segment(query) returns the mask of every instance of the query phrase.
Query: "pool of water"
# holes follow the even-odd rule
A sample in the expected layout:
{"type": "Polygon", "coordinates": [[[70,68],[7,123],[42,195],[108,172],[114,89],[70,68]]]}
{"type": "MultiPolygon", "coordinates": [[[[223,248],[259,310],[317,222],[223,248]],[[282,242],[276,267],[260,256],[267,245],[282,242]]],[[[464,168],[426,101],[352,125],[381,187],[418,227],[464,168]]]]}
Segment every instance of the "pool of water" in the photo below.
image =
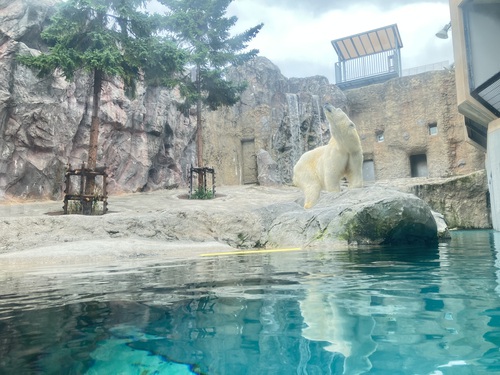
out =
{"type": "Polygon", "coordinates": [[[23,274],[0,273],[0,374],[387,374],[487,374],[500,372],[500,233],[489,231],[454,231],[451,242],[431,248],[370,248],[343,250],[322,249],[260,254],[200,257],[196,259],[158,262],[150,260],[138,263],[74,269],[41,270],[23,274]]]}

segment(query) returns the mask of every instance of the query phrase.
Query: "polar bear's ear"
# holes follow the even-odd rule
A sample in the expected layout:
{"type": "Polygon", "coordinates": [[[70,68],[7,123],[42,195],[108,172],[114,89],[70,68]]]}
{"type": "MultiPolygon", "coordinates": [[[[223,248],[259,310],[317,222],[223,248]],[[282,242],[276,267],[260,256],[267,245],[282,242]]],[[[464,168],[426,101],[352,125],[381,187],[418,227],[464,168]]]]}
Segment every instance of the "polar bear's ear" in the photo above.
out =
{"type": "Polygon", "coordinates": [[[350,128],[356,128],[354,123],[351,121],[349,125],[350,128]]]}

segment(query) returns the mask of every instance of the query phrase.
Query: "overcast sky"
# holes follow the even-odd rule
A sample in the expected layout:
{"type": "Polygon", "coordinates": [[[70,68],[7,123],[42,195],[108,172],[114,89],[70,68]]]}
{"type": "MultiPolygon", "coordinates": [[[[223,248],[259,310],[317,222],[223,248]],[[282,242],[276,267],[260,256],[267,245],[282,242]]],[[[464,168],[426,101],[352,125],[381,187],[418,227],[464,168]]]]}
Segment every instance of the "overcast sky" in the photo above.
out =
{"type": "Polygon", "coordinates": [[[446,61],[453,63],[453,54],[451,37],[445,40],[435,37],[435,33],[450,21],[448,0],[306,0],[234,0],[228,8],[228,16],[235,15],[239,18],[234,31],[242,31],[263,22],[264,26],[249,47],[260,49],[260,55],[268,58],[277,65],[286,77],[304,77],[318,75],[326,76],[334,84],[334,63],[339,60],[331,44],[331,40],[393,24],[397,24],[403,44],[401,52],[403,69],[446,61]]]}

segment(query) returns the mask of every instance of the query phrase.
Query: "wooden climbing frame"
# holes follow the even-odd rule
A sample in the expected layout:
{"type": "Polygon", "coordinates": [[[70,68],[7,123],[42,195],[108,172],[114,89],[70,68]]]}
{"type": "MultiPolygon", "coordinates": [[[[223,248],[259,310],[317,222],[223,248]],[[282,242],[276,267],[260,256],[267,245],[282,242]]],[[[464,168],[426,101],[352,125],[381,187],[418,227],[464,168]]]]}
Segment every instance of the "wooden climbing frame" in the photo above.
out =
{"type": "Polygon", "coordinates": [[[207,192],[211,190],[212,195],[211,196],[213,199],[215,196],[215,172],[214,168],[204,167],[194,167],[191,165],[189,172],[189,193],[188,195],[191,199],[193,195],[193,188],[194,186],[193,181],[198,179],[198,184],[195,185],[198,186],[198,190],[200,188],[199,184],[200,178],[202,184],[203,192],[207,192]],[[211,175],[210,183],[208,181],[207,175],[211,175]]]}
{"type": "Polygon", "coordinates": [[[70,163],[65,174],[64,205],[64,214],[73,213],[79,213],[88,215],[103,214],[107,212],[107,178],[106,167],[98,167],[93,170],[86,168],[84,163],[79,169],[73,169],[70,163]],[[89,178],[95,179],[95,194],[85,194],[86,188],[89,178]],[[98,202],[102,202],[102,208],[98,209],[98,202]],[[69,207],[69,202],[74,202],[73,207],[69,207]],[[77,184],[72,183],[76,179],[77,184]],[[74,191],[76,186],[77,193],[74,191]],[[101,175],[101,179],[97,178],[101,175]]]}

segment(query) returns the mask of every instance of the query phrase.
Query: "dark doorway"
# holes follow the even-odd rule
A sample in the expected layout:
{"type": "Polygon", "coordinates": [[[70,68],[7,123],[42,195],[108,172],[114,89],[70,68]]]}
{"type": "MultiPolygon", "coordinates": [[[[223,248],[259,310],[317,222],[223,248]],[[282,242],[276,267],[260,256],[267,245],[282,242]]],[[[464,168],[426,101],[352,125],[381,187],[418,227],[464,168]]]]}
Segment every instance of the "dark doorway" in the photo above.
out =
{"type": "Polygon", "coordinates": [[[258,182],[257,174],[257,163],[255,149],[255,144],[254,139],[246,139],[241,141],[242,147],[242,184],[253,184],[258,182]]]}
{"type": "Polygon", "coordinates": [[[411,173],[411,177],[428,177],[427,159],[425,154],[420,154],[416,155],[411,155],[410,158],[411,173]]]}
{"type": "Polygon", "coordinates": [[[364,160],[363,163],[363,180],[366,181],[375,181],[375,172],[374,161],[372,160],[364,160]]]}

